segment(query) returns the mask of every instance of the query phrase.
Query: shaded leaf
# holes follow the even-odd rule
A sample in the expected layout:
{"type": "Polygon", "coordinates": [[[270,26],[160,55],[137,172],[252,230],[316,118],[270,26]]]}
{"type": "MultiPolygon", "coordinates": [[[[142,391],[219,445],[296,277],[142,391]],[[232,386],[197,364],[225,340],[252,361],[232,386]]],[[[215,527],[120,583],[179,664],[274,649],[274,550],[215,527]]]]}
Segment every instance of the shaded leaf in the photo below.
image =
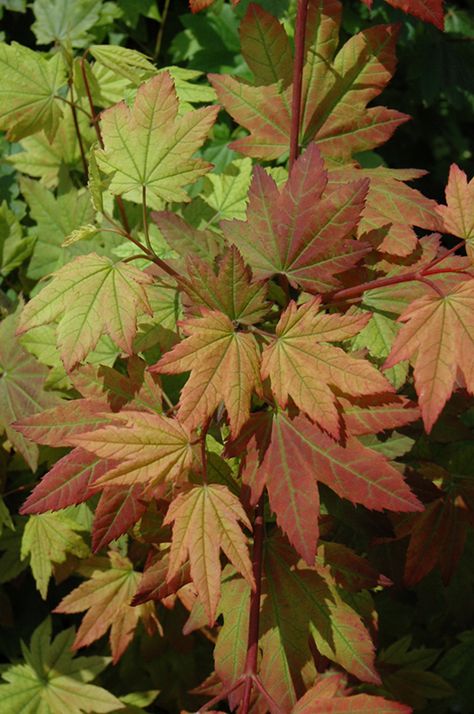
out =
{"type": "Polygon", "coordinates": [[[49,371],[25,351],[15,336],[19,317],[18,312],[7,317],[0,323],[0,425],[6,432],[8,438],[14,446],[25,459],[32,470],[36,469],[38,458],[38,448],[15,429],[11,426],[18,421],[56,405],[59,401],[59,397],[54,394],[44,390],[45,381],[49,371]]]}
{"type": "Polygon", "coordinates": [[[62,514],[47,513],[39,515],[31,515],[26,524],[21,546],[21,558],[25,559],[29,555],[31,569],[42,598],[46,599],[49,580],[52,575],[52,563],[61,563],[65,561],[67,552],[82,558],[86,557],[90,551],[78,532],[83,529],[76,521],[62,514]]]}
{"type": "Polygon", "coordinates": [[[110,643],[114,664],[118,661],[133,638],[137,623],[141,618],[152,633],[157,624],[153,602],[133,608],[130,604],[134,595],[141,575],[134,571],[132,563],[126,558],[111,550],[109,554],[110,566],[106,571],[95,570],[91,577],[62,599],[55,612],[71,614],[86,611],[73,644],[75,650],[88,645],[100,638],[110,629],[110,643]]]}
{"type": "Polygon", "coordinates": [[[112,694],[99,686],[89,684],[108,664],[107,658],[95,656],[74,658],[71,652],[71,645],[74,639],[74,629],[64,630],[51,640],[51,621],[48,617],[33,633],[29,649],[23,645],[24,663],[7,666],[2,673],[2,677],[7,683],[0,684],[0,696],[5,714],[16,714],[20,711],[27,713],[63,714],[66,709],[71,714],[100,714],[123,709],[125,705],[112,694]]]}
{"type": "Polygon", "coordinates": [[[252,282],[252,275],[250,269],[246,266],[236,248],[232,246],[225,254],[219,264],[217,275],[205,261],[193,256],[188,258],[187,267],[188,278],[180,281],[194,304],[222,312],[233,321],[240,322],[244,324],[251,324],[259,321],[269,308],[265,303],[265,288],[260,284],[252,282]]]}
{"type": "Polygon", "coordinates": [[[318,534],[319,501],[317,485],[318,481],[327,485],[341,497],[375,510],[415,511],[421,509],[421,505],[415,496],[411,493],[402,476],[388,461],[385,457],[364,446],[355,437],[348,437],[343,445],[336,442],[317,426],[301,415],[293,418],[282,412],[266,412],[253,416],[237,441],[228,446],[228,454],[240,453],[246,448],[245,465],[242,474],[243,481],[250,486],[252,503],[256,503],[265,485],[268,492],[270,505],[277,517],[277,522],[287,535],[291,543],[308,564],[314,563],[318,534]]]}

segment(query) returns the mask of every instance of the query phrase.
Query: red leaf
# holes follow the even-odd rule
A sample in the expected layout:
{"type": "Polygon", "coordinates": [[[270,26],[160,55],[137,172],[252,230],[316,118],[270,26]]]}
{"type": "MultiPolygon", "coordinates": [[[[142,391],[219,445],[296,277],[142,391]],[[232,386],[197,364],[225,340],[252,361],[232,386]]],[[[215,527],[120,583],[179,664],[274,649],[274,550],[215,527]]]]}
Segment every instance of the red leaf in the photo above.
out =
{"type": "Polygon", "coordinates": [[[391,5],[417,17],[434,25],[440,30],[444,30],[444,23],[443,0],[386,0],[391,5]]]}
{"type": "Polygon", "coordinates": [[[422,506],[403,480],[403,476],[392,466],[384,456],[364,446],[355,437],[349,436],[344,445],[335,442],[315,424],[300,415],[292,419],[283,412],[272,413],[268,412],[253,416],[237,441],[227,447],[230,455],[242,453],[242,449],[248,449],[242,476],[251,489],[253,504],[257,501],[265,485],[269,495],[270,505],[277,517],[277,521],[295,548],[309,564],[314,563],[318,534],[317,522],[319,511],[317,481],[324,483],[341,497],[374,510],[385,509],[404,512],[421,510],[422,506]]]}
{"type": "Polygon", "coordinates": [[[474,237],[474,178],[468,183],[466,173],[455,164],[451,164],[448,182],[446,189],[446,200],[447,206],[439,206],[438,211],[442,218],[444,223],[445,231],[462,238],[468,241],[474,237]]]}
{"type": "Polygon", "coordinates": [[[55,463],[53,467],[42,479],[24,503],[21,509],[21,514],[30,514],[43,513],[50,510],[55,511],[84,502],[96,492],[91,489],[92,484],[115,465],[113,461],[101,459],[80,448],[76,448],[55,463]]]}
{"type": "Polygon", "coordinates": [[[251,267],[257,279],[267,278],[279,273],[286,275],[291,282],[312,292],[326,291],[338,284],[335,275],[355,265],[369,250],[368,245],[350,239],[356,227],[363,208],[368,184],[367,180],[344,184],[322,195],[327,183],[327,174],[316,144],[311,144],[304,154],[297,160],[288,181],[280,191],[272,178],[260,167],[256,165],[250,190],[246,221],[225,221],[221,224],[227,240],[235,244],[251,267]]]}
{"type": "Polygon", "coordinates": [[[239,500],[225,486],[214,484],[195,486],[187,492],[180,494],[171,504],[164,521],[164,525],[174,523],[168,579],[174,578],[189,556],[191,576],[208,617],[209,625],[214,624],[220,593],[221,567],[219,557],[221,549],[237,569],[254,588],[255,585],[245,537],[239,525],[239,520],[249,529],[250,524],[239,500]]]}
{"type": "Polygon", "coordinates": [[[457,369],[462,373],[468,390],[472,395],[474,388],[474,280],[467,280],[445,296],[430,294],[414,301],[402,314],[398,321],[405,323],[396,338],[391,352],[384,365],[384,370],[405,359],[411,358],[414,363],[415,385],[426,431],[430,432],[445,404],[454,389],[457,369]]]}
{"type": "Polygon", "coordinates": [[[147,502],[141,499],[144,490],[141,484],[119,488],[109,487],[104,489],[95,512],[92,528],[92,546],[93,552],[97,552],[124,533],[140,519],[147,509],[147,502]]]}
{"type": "Polygon", "coordinates": [[[71,445],[70,437],[90,431],[111,422],[103,412],[107,410],[102,402],[84,399],[79,399],[66,402],[52,409],[40,413],[15,424],[15,428],[28,438],[37,443],[54,447],[71,445]]]}
{"type": "Polygon", "coordinates": [[[358,694],[351,696],[338,697],[329,699],[322,696],[317,685],[311,689],[300,699],[292,710],[292,714],[404,714],[411,714],[412,708],[400,703],[389,701],[382,697],[365,694],[358,694]]]}

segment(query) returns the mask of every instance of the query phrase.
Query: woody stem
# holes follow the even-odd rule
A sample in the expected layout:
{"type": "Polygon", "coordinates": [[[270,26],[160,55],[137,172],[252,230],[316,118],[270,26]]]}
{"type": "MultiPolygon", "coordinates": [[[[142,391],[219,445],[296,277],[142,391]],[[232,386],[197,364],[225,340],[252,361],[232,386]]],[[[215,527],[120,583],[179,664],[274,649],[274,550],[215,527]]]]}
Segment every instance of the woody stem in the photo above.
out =
{"type": "Polygon", "coordinates": [[[298,5],[295,32],[295,54],[293,70],[293,87],[291,117],[290,144],[289,167],[290,172],[299,154],[299,140],[301,116],[302,84],[305,50],[305,41],[306,27],[308,4],[308,0],[298,0],[298,5]]]}
{"type": "Polygon", "coordinates": [[[254,540],[253,547],[252,562],[253,574],[256,586],[254,591],[251,594],[248,638],[247,653],[245,665],[245,671],[246,677],[244,690],[241,707],[241,714],[248,714],[250,703],[251,692],[254,681],[254,677],[257,673],[260,612],[261,586],[262,582],[263,560],[264,526],[264,496],[262,494],[255,509],[255,514],[253,528],[253,534],[254,540]]]}

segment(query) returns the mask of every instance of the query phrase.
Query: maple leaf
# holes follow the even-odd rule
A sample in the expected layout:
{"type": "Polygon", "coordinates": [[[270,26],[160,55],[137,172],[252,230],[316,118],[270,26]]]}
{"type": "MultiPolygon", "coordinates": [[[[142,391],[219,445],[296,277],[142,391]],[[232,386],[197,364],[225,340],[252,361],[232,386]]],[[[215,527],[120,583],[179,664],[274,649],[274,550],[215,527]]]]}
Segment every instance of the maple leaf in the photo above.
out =
{"type": "Polygon", "coordinates": [[[265,348],[262,357],[262,378],[270,377],[272,391],[281,407],[286,408],[289,396],[300,409],[336,438],[340,431],[335,389],[350,395],[357,396],[393,391],[392,387],[380,373],[366,360],[354,358],[340,348],[326,343],[344,340],[358,333],[367,322],[369,315],[349,313],[345,315],[326,314],[319,311],[321,298],[313,298],[298,308],[293,300],[283,313],[276,327],[276,340],[265,348]]]}
{"type": "Polygon", "coordinates": [[[31,134],[44,130],[50,142],[54,137],[62,114],[62,103],[57,92],[66,82],[66,68],[60,52],[49,59],[34,51],[17,43],[8,44],[0,43],[0,67],[2,71],[2,85],[0,89],[1,108],[0,113],[0,129],[7,131],[7,138],[12,141],[16,141],[31,134]]]}
{"type": "Polygon", "coordinates": [[[316,145],[312,144],[298,159],[285,186],[280,191],[274,179],[260,166],[256,166],[250,190],[247,221],[224,221],[221,225],[226,239],[237,246],[245,259],[250,265],[257,279],[266,278],[278,273],[286,275],[290,282],[312,292],[325,292],[339,283],[334,275],[354,266],[369,250],[366,244],[349,239],[354,231],[363,208],[368,184],[366,180],[350,183],[323,195],[327,182],[327,173],[316,145]]]}
{"type": "Polygon", "coordinates": [[[58,406],[17,422],[13,426],[29,439],[37,443],[54,447],[70,445],[69,436],[84,433],[109,423],[104,404],[99,401],[84,399],[79,399],[64,402],[58,406]]]}
{"type": "Polygon", "coordinates": [[[189,557],[191,577],[207,615],[210,625],[214,624],[220,596],[220,585],[221,569],[219,555],[221,549],[235,567],[245,578],[251,586],[255,587],[246,539],[237,521],[244,524],[247,528],[251,527],[240,502],[226,487],[218,484],[204,484],[181,494],[171,503],[163,523],[168,524],[173,523],[173,535],[170,553],[168,579],[172,579],[178,572],[180,567],[189,557]]]}
{"type": "MultiPolygon", "coordinates": [[[[444,23],[443,0],[385,0],[391,5],[417,17],[434,25],[440,30],[444,30],[444,23]]],[[[368,4],[370,6],[367,0],[362,0],[368,4]]]]}
{"type": "Polygon", "coordinates": [[[172,78],[168,72],[163,72],[140,86],[132,110],[122,101],[101,114],[101,129],[105,148],[95,153],[101,169],[112,177],[109,189],[113,194],[125,194],[130,200],[142,202],[142,189],[146,189],[151,199],[169,201],[185,201],[190,200],[183,187],[193,182],[213,167],[202,159],[190,158],[202,145],[208,132],[215,120],[219,107],[212,106],[186,112],[182,117],[178,116],[179,105],[172,78]]]}
{"type": "Polygon", "coordinates": [[[380,251],[403,257],[412,253],[418,245],[418,239],[412,227],[415,226],[429,230],[441,230],[442,222],[437,212],[438,208],[436,202],[423,196],[420,192],[404,183],[404,181],[412,180],[424,175],[425,171],[389,169],[385,167],[378,167],[371,169],[363,169],[356,166],[347,166],[332,170],[329,175],[329,186],[337,187],[346,185],[348,181],[369,179],[369,186],[365,204],[357,228],[357,237],[362,238],[371,231],[385,227],[385,236],[378,247],[380,251]]]}
{"type": "Polygon", "coordinates": [[[30,301],[22,311],[18,335],[32,328],[58,320],[58,346],[65,368],[70,371],[96,346],[101,335],[108,334],[125,353],[131,354],[133,349],[132,341],[136,333],[136,324],[139,311],[151,313],[144,287],[153,281],[150,277],[126,263],[113,263],[107,258],[92,254],[73,260],[55,273],[52,282],[30,301]]]}
{"type": "MultiPolygon", "coordinates": [[[[407,120],[408,116],[383,107],[367,108],[367,104],[381,92],[392,76],[395,66],[395,44],[397,31],[394,26],[382,25],[365,30],[351,38],[336,55],[341,11],[339,3],[315,0],[309,4],[306,31],[306,60],[303,75],[303,102],[302,133],[305,143],[315,139],[326,155],[347,161],[353,153],[371,149],[387,140],[399,124],[407,120]]],[[[242,54],[255,75],[255,86],[226,75],[210,74],[209,78],[217,93],[219,100],[238,123],[250,131],[250,136],[231,142],[230,147],[246,155],[266,159],[276,159],[288,150],[291,127],[292,88],[290,75],[292,63],[288,40],[279,22],[269,13],[251,3],[241,26],[242,54]],[[263,30],[265,39],[260,39],[263,30]]]]}
{"type": "Polygon", "coordinates": [[[350,696],[346,696],[328,697],[323,690],[324,680],[307,691],[305,695],[300,699],[292,710],[291,714],[364,714],[372,712],[372,714],[410,714],[412,711],[411,707],[396,702],[390,701],[382,697],[368,694],[358,694],[350,696]]]}
{"type": "MultiPolygon", "coordinates": [[[[261,655],[259,677],[265,688],[284,711],[290,711],[313,660],[309,644],[309,636],[313,637],[320,653],[339,664],[362,681],[376,683],[381,682],[374,666],[374,648],[368,632],[356,611],[342,600],[328,571],[323,568],[316,569],[296,566],[293,551],[279,537],[266,539],[264,560],[265,574],[262,591],[261,620],[259,647],[261,655]]],[[[225,621],[219,632],[215,651],[216,668],[222,681],[233,684],[243,672],[245,660],[245,645],[248,623],[248,599],[251,591],[246,583],[234,575],[227,576],[223,583],[223,598],[220,608],[225,621]]]]}
{"type": "MultiPolygon", "coordinates": [[[[147,501],[142,498],[144,490],[140,483],[132,486],[115,488],[109,487],[104,489],[95,511],[92,527],[92,549],[94,553],[100,550],[124,533],[140,519],[147,509],[147,501]]],[[[103,469],[104,474],[107,469],[103,469]]]]}
{"type": "Polygon", "coordinates": [[[74,520],[63,514],[43,514],[30,516],[26,524],[22,539],[21,550],[21,558],[30,557],[30,566],[38,589],[43,599],[46,599],[49,580],[52,575],[52,563],[63,563],[66,559],[66,554],[71,553],[80,558],[86,557],[89,553],[89,549],[77,531],[81,531],[82,527],[74,520]]]}
{"type": "Polygon", "coordinates": [[[30,495],[26,500],[20,510],[21,514],[37,514],[49,511],[57,511],[70,506],[79,504],[92,497],[96,493],[91,487],[98,479],[112,469],[116,462],[102,459],[80,448],[76,448],[56,462],[52,468],[35,487],[30,495]]]}
{"type": "Polygon", "coordinates": [[[288,86],[292,81],[292,68],[293,60],[291,46],[289,39],[283,27],[275,18],[256,3],[250,3],[247,11],[240,25],[241,50],[257,84],[270,85],[281,81],[284,86],[288,86]]]}
{"type": "Polygon", "coordinates": [[[55,612],[71,614],[86,611],[72,646],[74,650],[88,645],[100,638],[110,629],[110,643],[114,664],[118,661],[132,640],[140,618],[151,635],[158,626],[153,602],[134,607],[130,604],[136,591],[141,574],[133,570],[133,566],[129,559],[114,551],[109,551],[110,568],[104,571],[95,569],[90,578],[64,597],[54,611],[55,612]]]}
{"type": "Polygon", "coordinates": [[[448,183],[446,187],[446,206],[438,206],[438,212],[443,220],[445,231],[466,240],[468,249],[472,257],[474,249],[474,178],[468,182],[466,173],[459,168],[456,164],[452,164],[450,168],[448,183]]]}
{"type": "Polygon", "coordinates": [[[168,244],[180,257],[179,265],[185,267],[185,260],[191,255],[196,256],[212,264],[217,256],[221,254],[222,250],[222,237],[210,230],[199,230],[188,223],[178,215],[169,211],[152,211],[151,216],[153,220],[158,226],[168,244]]]}
{"type": "Polygon", "coordinates": [[[182,587],[191,582],[189,560],[186,560],[178,569],[176,573],[172,578],[167,578],[168,574],[170,562],[170,556],[169,549],[152,553],[152,557],[147,560],[143,575],[133,600],[133,604],[139,604],[151,600],[162,600],[175,593],[182,587]]]}
{"type": "Polygon", "coordinates": [[[343,398],[339,398],[339,403],[343,407],[345,428],[354,436],[367,435],[402,426],[417,420],[420,416],[420,411],[417,405],[405,397],[393,394],[382,398],[364,398],[356,399],[349,401],[343,398]]]}
{"type": "Polygon", "coordinates": [[[277,522],[298,552],[310,564],[314,563],[318,536],[319,498],[317,482],[324,483],[341,497],[375,510],[415,511],[421,509],[421,505],[405,483],[401,474],[389,463],[387,458],[362,445],[355,437],[348,437],[343,445],[336,442],[317,426],[301,415],[293,418],[282,412],[263,412],[252,417],[236,442],[230,443],[227,448],[228,455],[241,454],[244,448],[247,452],[241,478],[251,487],[251,502],[256,503],[266,485],[270,504],[277,517],[277,522]]]}
{"type": "MultiPolygon", "coordinates": [[[[106,412],[111,411],[116,412],[124,407],[156,413],[161,411],[161,392],[155,380],[146,369],[146,363],[137,356],[133,355],[127,361],[128,376],[113,368],[103,365],[97,367],[92,365],[83,365],[77,368],[71,376],[71,380],[75,387],[87,400],[87,405],[100,403],[102,407],[103,419],[107,420],[106,412]]],[[[75,403],[80,403],[78,399],[75,403]]]]}
{"type": "Polygon", "coordinates": [[[465,379],[466,386],[470,393],[474,393],[474,280],[468,280],[444,296],[430,294],[414,301],[400,316],[399,321],[404,323],[395,341],[390,354],[383,367],[388,369],[403,359],[411,359],[414,364],[414,378],[422,416],[426,431],[430,432],[455,386],[456,375],[458,368],[465,379]]]}
{"type": "Polygon", "coordinates": [[[404,571],[404,581],[407,587],[413,587],[419,582],[439,564],[444,585],[448,585],[463,552],[467,535],[468,521],[465,506],[461,498],[454,501],[449,496],[445,498],[438,498],[427,505],[424,512],[415,516],[412,521],[396,527],[396,533],[398,537],[403,537],[409,529],[410,538],[406,556],[404,571]]]}
{"type": "Polygon", "coordinates": [[[0,324],[0,428],[5,430],[7,436],[13,445],[24,458],[32,470],[36,470],[38,459],[38,447],[12,427],[14,423],[55,405],[59,402],[59,397],[53,393],[45,391],[45,381],[48,375],[48,370],[24,350],[15,336],[21,307],[16,312],[6,317],[0,324]]]}
{"type": "Polygon", "coordinates": [[[63,630],[51,641],[51,621],[48,617],[34,631],[29,648],[22,646],[25,662],[20,664],[7,665],[2,672],[2,677],[7,683],[0,683],[0,697],[4,714],[18,714],[18,712],[44,712],[44,714],[63,714],[66,710],[72,714],[99,714],[116,711],[124,708],[123,703],[105,689],[89,683],[108,665],[108,658],[99,656],[74,658],[70,648],[74,638],[74,629],[63,630]]]}
{"type": "Polygon", "coordinates": [[[191,370],[191,374],[181,393],[178,418],[191,429],[197,427],[207,418],[212,415],[222,399],[227,409],[231,426],[232,434],[236,435],[249,416],[252,389],[260,390],[259,365],[259,348],[253,335],[237,331],[228,316],[220,312],[203,310],[203,316],[198,318],[189,318],[181,323],[183,330],[188,337],[163,356],[150,370],[154,371],[175,374],[191,370]]]}
{"type": "Polygon", "coordinates": [[[192,450],[188,431],[176,420],[160,415],[143,412],[137,412],[130,410],[113,415],[114,422],[125,422],[117,426],[113,424],[93,431],[80,434],[70,438],[70,442],[80,446],[90,452],[106,459],[111,459],[120,463],[108,471],[95,482],[94,486],[131,486],[135,484],[142,484],[150,488],[165,480],[172,480],[178,478],[188,470],[192,462],[192,450]]]}
{"type": "Polygon", "coordinates": [[[265,303],[265,288],[260,284],[252,282],[252,274],[234,245],[225,254],[219,263],[217,276],[207,263],[196,257],[188,257],[187,272],[188,278],[179,280],[194,304],[218,311],[228,316],[230,320],[244,324],[252,324],[258,322],[267,311],[268,307],[265,303]]]}

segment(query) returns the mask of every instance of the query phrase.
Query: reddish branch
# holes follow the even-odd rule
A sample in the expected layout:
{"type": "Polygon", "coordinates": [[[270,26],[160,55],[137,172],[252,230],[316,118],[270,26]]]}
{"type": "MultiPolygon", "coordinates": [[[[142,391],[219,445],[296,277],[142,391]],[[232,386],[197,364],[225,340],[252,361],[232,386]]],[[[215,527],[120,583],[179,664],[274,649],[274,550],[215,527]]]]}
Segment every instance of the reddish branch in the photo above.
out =
{"type": "Polygon", "coordinates": [[[254,539],[252,561],[253,573],[256,585],[255,591],[251,593],[248,639],[247,653],[245,665],[245,671],[246,677],[241,709],[241,714],[247,714],[250,706],[250,699],[253,683],[253,678],[257,673],[260,609],[261,587],[263,560],[264,522],[264,496],[262,495],[256,507],[253,529],[253,533],[254,539]]]}
{"type": "Polygon", "coordinates": [[[305,40],[308,4],[308,0],[298,0],[298,6],[295,33],[295,55],[293,71],[293,89],[291,115],[290,149],[289,162],[289,167],[290,173],[299,153],[299,139],[301,115],[302,83],[305,54],[305,40]]]}
{"type": "Polygon", "coordinates": [[[325,303],[331,302],[343,301],[362,296],[364,292],[384,287],[415,281],[422,282],[428,285],[439,294],[444,295],[438,286],[428,279],[429,276],[434,276],[445,273],[465,274],[471,277],[473,276],[464,270],[455,268],[449,268],[434,270],[432,269],[455,252],[459,248],[463,246],[466,242],[462,241],[438,258],[430,263],[427,267],[419,271],[414,271],[400,275],[372,280],[352,287],[339,290],[327,294],[322,298],[325,303]]]}

